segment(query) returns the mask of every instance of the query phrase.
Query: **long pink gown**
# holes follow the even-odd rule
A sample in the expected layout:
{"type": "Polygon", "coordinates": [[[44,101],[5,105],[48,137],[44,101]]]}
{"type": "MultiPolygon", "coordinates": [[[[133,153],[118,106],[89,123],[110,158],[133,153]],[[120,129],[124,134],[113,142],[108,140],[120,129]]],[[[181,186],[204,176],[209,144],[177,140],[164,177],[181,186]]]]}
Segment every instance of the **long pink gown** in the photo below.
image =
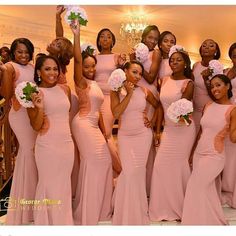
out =
{"type": "MultiPolygon", "coordinates": [[[[148,156],[152,142],[152,133],[151,129],[144,126],[143,113],[147,103],[145,91],[143,88],[137,87],[134,91],[129,103],[126,109],[123,113],[120,119],[120,127],[118,133],[118,148],[122,166],[121,174],[119,175],[113,197],[114,211],[112,223],[115,225],[144,225],[149,223],[148,214],[148,205],[146,193],[146,167],[148,156]]],[[[122,100],[125,96],[120,94],[122,100]]]]}
{"type": "Polygon", "coordinates": [[[40,88],[44,97],[44,111],[45,117],[43,126],[38,135],[36,141],[35,149],[36,165],[37,165],[39,181],[37,186],[35,200],[37,201],[34,206],[35,210],[34,211],[35,225],[73,225],[72,208],[71,176],[74,160],[74,146],[71,134],[69,120],[69,115],[70,103],[69,99],[61,85],[57,85],[51,88],[40,88]]]}
{"type": "MultiPolygon", "coordinates": [[[[33,204],[26,205],[23,203],[24,199],[27,200],[33,200],[35,196],[35,192],[37,183],[37,171],[35,163],[34,148],[36,137],[36,132],[32,129],[28,115],[26,109],[20,105],[14,96],[12,100],[12,106],[9,115],[9,119],[10,125],[16,136],[19,143],[19,149],[17,154],[16,159],[13,175],[13,179],[10,194],[11,203],[12,207],[7,213],[6,224],[10,225],[14,225],[29,224],[33,222],[33,204]],[[24,204],[19,203],[21,202],[24,204]]],[[[34,82],[33,76],[34,74],[34,67],[30,64],[24,66],[13,62],[9,62],[14,68],[16,75],[14,83],[14,87],[18,84],[24,81],[34,82]]]]}
{"type": "Polygon", "coordinates": [[[218,178],[224,167],[225,161],[225,145],[224,140],[229,131],[230,113],[235,106],[231,105],[223,105],[215,103],[210,103],[206,108],[203,116],[201,120],[202,134],[195,150],[193,158],[193,171],[189,180],[187,187],[184,203],[182,222],[183,225],[226,225],[227,223],[224,215],[219,196],[218,191],[216,188],[216,179],[218,178]]]}
{"type": "Polygon", "coordinates": [[[211,99],[208,94],[206,87],[204,83],[204,80],[201,74],[201,72],[207,68],[200,63],[202,62],[196,62],[193,67],[194,83],[194,87],[193,104],[194,110],[193,114],[193,118],[195,122],[196,128],[196,134],[197,134],[200,128],[200,121],[205,104],[212,100],[211,99]]]}
{"type": "MultiPolygon", "coordinates": [[[[103,117],[106,133],[108,137],[108,141],[109,149],[113,159],[119,160],[118,154],[117,147],[115,144],[112,134],[113,125],[115,121],[115,120],[110,107],[110,88],[107,82],[110,75],[116,68],[116,66],[117,54],[107,54],[103,55],[98,55],[96,56],[97,60],[96,71],[95,80],[102,91],[104,96],[104,101],[101,107],[101,112],[103,117]]],[[[114,177],[116,176],[115,174],[114,177]]]]}
{"type": "Polygon", "coordinates": [[[165,123],[160,145],[158,149],[155,159],[152,178],[149,211],[150,220],[154,221],[169,220],[167,221],[180,220],[182,216],[183,203],[187,182],[190,176],[190,170],[188,162],[189,157],[195,138],[195,126],[193,121],[188,127],[184,124],[177,124],[170,120],[167,115],[166,112],[171,103],[181,99],[182,94],[190,81],[190,79],[180,80],[175,80],[170,77],[164,77],[160,94],[160,98],[164,111],[164,117],[165,123]]]}
{"type": "Polygon", "coordinates": [[[111,158],[108,147],[104,137],[101,132],[98,125],[99,117],[99,113],[104,97],[101,90],[97,85],[96,81],[86,80],[88,85],[87,89],[82,89],[76,88],[79,100],[80,108],[79,112],[72,121],[72,130],[77,144],[80,151],[80,157],[81,159],[78,184],[73,209],[74,221],[76,225],[94,225],[98,224],[98,221],[105,221],[111,219],[111,203],[113,187],[112,184],[112,167],[111,158]]]}
{"type": "MultiPolygon", "coordinates": [[[[232,143],[229,139],[229,137],[226,137],[225,145],[226,145],[225,149],[226,157],[224,169],[222,175],[222,202],[223,204],[227,203],[230,207],[235,208],[236,208],[236,144],[232,143]]],[[[231,99],[232,103],[236,104],[236,77],[232,79],[231,80],[233,96],[231,99]]],[[[229,70],[226,70],[225,74],[227,74],[229,70]]]]}
{"type": "MultiPolygon", "coordinates": [[[[154,146],[155,145],[151,145],[146,169],[147,169],[146,174],[146,186],[147,196],[151,195],[150,194],[150,190],[152,171],[154,162],[154,158],[156,154],[156,150],[154,146]]],[[[157,77],[152,84],[150,84],[142,77],[140,81],[138,83],[139,86],[147,89],[151,91],[155,97],[159,99],[159,94],[157,88],[157,77]]],[[[148,73],[149,71],[152,63],[152,59],[153,53],[155,51],[150,51],[148,56],[148,60],[146,60],[143,64],[144,68],[148,73]]],[[[146,110],[148,119],[151,120],[153,116],[155,110],[151,104],[147,103],[146,110]]]]}

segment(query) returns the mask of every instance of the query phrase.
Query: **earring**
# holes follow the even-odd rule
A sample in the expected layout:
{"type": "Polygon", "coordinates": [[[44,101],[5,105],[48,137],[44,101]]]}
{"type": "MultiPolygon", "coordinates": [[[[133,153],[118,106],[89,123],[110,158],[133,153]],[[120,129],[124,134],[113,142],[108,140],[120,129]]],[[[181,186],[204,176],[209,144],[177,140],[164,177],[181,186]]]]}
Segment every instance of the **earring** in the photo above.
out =
{"type": "Polygon", "coordinates": [[[217,52],[215,52],[214,56],[218,55],[217,54],[217,52]]]}
{"type": "Polygon", "coordinates": [[[41,82],[41,78],[39,74],[38,77],[38,82],[41,82]]]}

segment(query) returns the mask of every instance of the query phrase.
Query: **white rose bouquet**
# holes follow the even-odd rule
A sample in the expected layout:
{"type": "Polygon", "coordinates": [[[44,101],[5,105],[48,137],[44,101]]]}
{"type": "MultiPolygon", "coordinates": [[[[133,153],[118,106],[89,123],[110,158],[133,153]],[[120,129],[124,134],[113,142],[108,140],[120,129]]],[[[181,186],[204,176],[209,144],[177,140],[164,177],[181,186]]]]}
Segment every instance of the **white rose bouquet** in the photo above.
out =
{"type": "Polygon", "coordinates": [[[68,6],[66,7],[67,11],[65,15],[65,21],[70,25],[72,21],[78,19],[79,24],[85,26],[87,25],[88,19],[86,12],[84,9],[78,6],[68,6]]]}
{"type": "Polygon", "coordinates": [[[138,43],[138,44],[134,46],[135,53],[136,57],[137,60],[142,63],[146,61],[148,59],[149,51],[148,47],[144,44],[142,43],[138,43]]]}
{"type": "Polygon", "coordinates": [[[179,45],[174,45],[170,48],[169,55],[168,53],[169,59],[173,53],[183,51],[181,52],[185,52],[185,50],[183,46],[179,45]]]}
{"type": "Polygon", "coordinates": [[[34,106],[34,104],[32,102],[31,95],[34,93],[39,93],[39,89],[37,85],[36,84],[32,82],[27,82],[25,81],[20,83],[16,86],[15,91],[16,98],[21,105],[26,108],[33,108],[34,106]]]}
{"type": "Polygon", "coordinates": [[[191,121],[190,116],[193,112],[193,106],[192,102],[184,98],[183,98],[179,100],[178,100],[170,105],[167,110],[167,114],[168,118],[174,122],[174,123],[178,123],[179,122],[182,117],[184,121],[187,126],[190,125],[191,121]]]}
{"type": "Polygon", "coordinates": [[[126,76],[124,71],[121,69],[117,69],[113,71],[110,76],[108,80],[108,83],[112,91],[119,91],[123,86],[124,81],[126,80],[126,76]]]}
{"type": "Polygon", "coordinates": [[[89,43],[83,43],[85,44],[81,45],[81,53],[86,52],[87,52],[91,55],[94,55],[95,57],[96,53],[96,47],[93,45],[89,43]]]}
{"type": "Polygon", "coordinates": [[[209,79],[210,79],[216,75],[219,74],[223,74],[223,72],[224,66],[217,60],[211,60],[209,63],[208,70],[209,68],[210,74],[209,79]]]}

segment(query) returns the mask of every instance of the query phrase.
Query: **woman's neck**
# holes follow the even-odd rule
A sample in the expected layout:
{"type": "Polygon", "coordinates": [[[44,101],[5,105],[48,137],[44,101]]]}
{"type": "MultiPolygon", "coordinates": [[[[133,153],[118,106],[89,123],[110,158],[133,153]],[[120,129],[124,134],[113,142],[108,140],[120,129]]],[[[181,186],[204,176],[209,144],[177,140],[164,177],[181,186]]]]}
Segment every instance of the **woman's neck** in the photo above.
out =
{"type": "Polygon", "coordinates": [[[101,55],[108,54],[112,54],[112,51],[109,49],[102,49],[100,53],[101,55]]]}
{"type": "Polygon", "coordinates": [[[228,96],[224,97],[220,98],[222,99],[220,99],[214,101],[218,104],[225,105],[231,105],[232,103],[228,97],[228,96]]]}
{"type": "Polygon", "coordinates": [[[172,76],[174,80],[181,80],[185,79],[185,74],[184,76],[183,72],[178,72],[176,73],[172,73],[172,76]]]}
{"type": "Polygon", "coordinates": [[[202,61],[201,62],[202,66],[208,67],[209,66],[209,62],[215,58],[213,57],[206,57],[202,58],[202,61]]]}

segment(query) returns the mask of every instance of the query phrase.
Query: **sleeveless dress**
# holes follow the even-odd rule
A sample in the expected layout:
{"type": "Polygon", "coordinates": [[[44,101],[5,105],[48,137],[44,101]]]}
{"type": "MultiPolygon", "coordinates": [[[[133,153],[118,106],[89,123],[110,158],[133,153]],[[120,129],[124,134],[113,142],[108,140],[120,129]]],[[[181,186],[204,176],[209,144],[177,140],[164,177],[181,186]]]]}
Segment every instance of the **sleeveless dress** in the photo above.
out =
{"type": "Polygon", "coordinates": [[[227,224],[223,211],[216,185],[216,180],[224,168],[225,158],[225,138],[229,131],[230,113],[235,106],[231,105],[222,105],[213,102],[206,107],[203,116],[201,120],[202,134],[198,142],[193,158],[193,171],[188,183],[185,197],[182,222],[183,225],[223,225],[227,224]]]}
{"type": "Polygon", "coordinates": [[[160,94],[160,98],[164,111],[164,117],[165,123],[160,145],[157,151],[154,164],[151,186],[150,202],[149,209],[149,216],[152,221],[157,221],[166,220],[171,221],[176,220],[180,220],[182,216],[183,203],[187,182],[190,176],[190,170],[188,162],[189,157],[195,138],[195,126],[193,121],[189,126],[172,122],[168,117],[166,112],[171,103],[181,99],[182,95],[186,88],[188,83],[192,81],[189,79],[179,80],[175,80],[170,77],[164,77],[160,94]]]}
{"type": "MultiPolygon", "coordinates": [[[[150,194],[150,189],[152,172],[154,161],[155,156],[156,154],[156,150],[154,145],[151,145],[146,169],[147,169],[146,176],[146,186],[147,196],[151,195],[150,194]]],[[[151,91],[154,96],[159,99],[159,94],[157,88],[157,77],[152,84],[150,84],[142,77],[140,81],[138,83],[139,86],[147,89],[151,91]]],[[[143,64],[145,71],[149,72],[152,62],[152,58],[154,50],[149,52],[148,59],[143,64]]],[[[147,116],[149,120],[151,120],[155,111],[154,107],[151,104],[147,103],[146,110],[147,116]]]]}
{"type": "MultiPolygon", "coordinates": [[[[121,116],[120,121],[120,127],[118,131],[118,148],[122,166],[122,170],[117,180],[117,184],[114,193],[113,199],[114,211],[112,223],[115,225],[144,225],[149,223],[148,214],[148,205],[146,193],[146,165],[152,141],[152,133],[151,129],[144,126],[143,115],[146,105],[146,94],[144,88],[137,87],[134,91],[129,103],[126,109],[121,116]]],[[[124,95],[120,94],[120,99],[124,99],[124,95]]]]}
{"type": "MultiPolygon", "coordinates": [[[[230,207],[235,208],[236,208],[236,144],[231,142],[229,138],[230,137],[226,137],[225,144],[225,153],[226,157],[224,169],[222,175],[222,202],[223,204],[227,203],[230,207]]],[[[231,100],[233,104],[236,104],[236,77],[232,79],[231,80],[233,96],[231,100]]],[[[226,76],[229,71],[229,69],[225,71],[226,76]]]]}
{"type": "Polygon", "coordinates": [[[202,71],[208,68],[202,65],[201,62],[196,62],[198,63],[195,63],[193,68],[194,82],[194,86],[193,105],[194,108],[193,117],[196,127],[196,135],[197,135],[200,128],[200,121],[205,104],[212,100],[211,99],[208,94],[208,92],[204,82],[204,80],[201,74],[202,71]]]}
{"type": "MultiPolygon", "coordinates": [[[[96,69],[95,80],[102,91],[104,96],[104,101],[101,107],[101,111],[103,118],[105,129],[108,139],[109,150],[111,154],[112,158],[112,159],[119,160],[118,154],[117,147],[115,144],[112,134],[113,125],[115,121],[115,119],[112,113],[110,106],[110,88],[107,82],[110,75],[116,68],[116,60],[117,54],[106,54],[104,55],[96,55],[97,61],[96,69]]],[[[116,177],[116,174],[113,176],[116,177]]]]}
{"type": "MultiPolygon", "coordinates": [[[[34,149],[35,142],[36,138],[36,133],[31,126],[30,123],[26,108],[22,107],[13,95],[12,101],[12,105],[11,109],[9,113],[9,121],[10,125],[16,136],[19,143],[19,149],[16,158],[11,189],[10,194],[10,199],[11,203],[7,213],[6,224],[11,225],[30,224],[33,220],[33,204],[25,204],[24,201],[27,200],[33,200],[35,196],[35,192],[37,183],[37,171],[35,162],[34,149]]],[[[14,83],[14,88],[20,83],[24,81],[34,82],[33,75],[34,77],[34,68],[30,63],[25,66],[13,62],[9,62],[13,67],[15,71],[16,77],[14,83]]]]}
{"type": "Polygon", "coordinates": [[[158,73],[158,77],[160,81],[162,81],[164,77],[171,76],[173,72],[170,67],[169,64],[169,58],[164,59],[162,58],[160,66],[158,73]]]}
{"type": "Polygon", "coordinates": [[[86,89],[75,88],[78,95],[80,107],[79,113],[75,117],[72,122],[72,130],[77,144],[80,151],[80,156],[81,160],[78,183],[75,200],[73,208],[74,221],[76,225],[94,225],[98,224],[98,221],[111,220],[111,203],[113,186],[112,188],[112,167],[111,158],[107,144],[104,137],[101,132],[98,125],[99,117],[99,113],[104,97],[101,90],[97,85],[96,81],[86,80],[88,85],[86,89]]]}
{"type": "Polygon", "coordinates": [[[57,85],[51,88],[40,88],[44,97],[44,124],[38,135],[36,140],[35,151],[36,163],[38,171],[38,177],[39,179],[36,191],[34,210],[35,225],[73,225],[72,208],[71,180],[71,176],[74,160],[74,146],[71,134],[69,122],[69,115],[70,103],[68,98],[61,85],[57,85]]]}

